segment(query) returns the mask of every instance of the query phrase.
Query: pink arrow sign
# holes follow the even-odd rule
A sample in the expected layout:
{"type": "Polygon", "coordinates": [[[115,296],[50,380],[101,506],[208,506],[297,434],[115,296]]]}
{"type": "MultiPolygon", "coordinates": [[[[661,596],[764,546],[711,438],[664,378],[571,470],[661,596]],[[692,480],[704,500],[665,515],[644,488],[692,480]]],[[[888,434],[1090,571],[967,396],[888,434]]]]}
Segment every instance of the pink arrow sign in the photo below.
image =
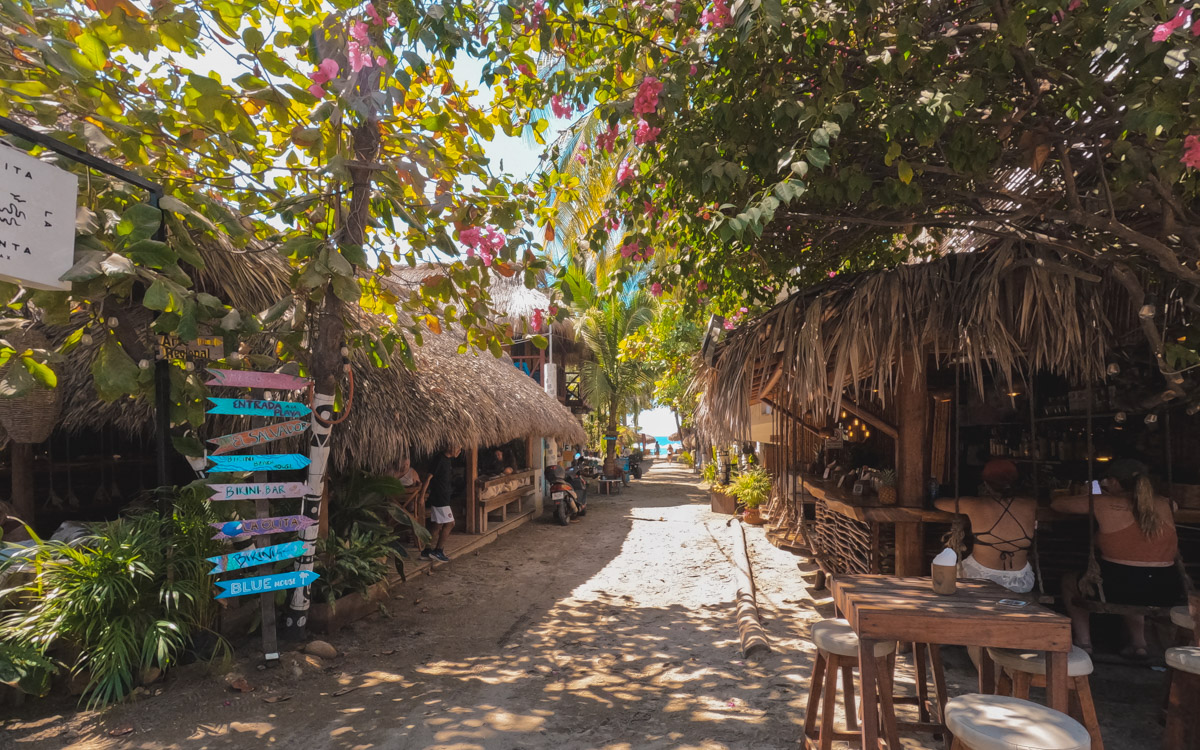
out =
{"type": "Polygon", "coordinates": [[[306,483],[298,482],[269,482],[264,483],[212,484],[208,486],[213,492],[210,501],[218,501],[247,500],[302,497],[313,494],[306,483]]]}
{"type": "Polygon", "coordinates": [[[212,443],[217,446],[209,455],[215,456],[298,435],[306,431],[310,425],[309,421],[295,420],[263,426],[242,432],[210,439],[206,442],[212,443]]]}
{"type": "Polygon", "coordinates": [[[225,540],[248,536],[282,533],[296,532],[315,524],[315,520],[303,515],[294,515],[275,517],[246,519],[239,521],[217,522],[209,524],[220,532],[211,538],[215,540],[225,540]]]}
{"type": "Polygon", "coordinates": [[[262,372],[208,368],[208,371],[213,377],[204,384],[211,386],[222,386],[272,389],[283,390],[300,390],[306,388],[313,382],[309,379],[281,373],[262,372]]]}

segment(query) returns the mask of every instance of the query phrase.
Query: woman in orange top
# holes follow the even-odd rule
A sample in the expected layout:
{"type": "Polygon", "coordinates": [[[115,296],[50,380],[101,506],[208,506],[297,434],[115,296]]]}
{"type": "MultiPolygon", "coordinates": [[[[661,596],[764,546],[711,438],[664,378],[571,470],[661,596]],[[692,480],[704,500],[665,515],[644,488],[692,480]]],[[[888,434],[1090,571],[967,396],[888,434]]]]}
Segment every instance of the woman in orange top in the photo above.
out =
{"type": "MultiPolygon", "coordinates": [[[[1102,493],[1096,496],[1093,505],[1098,528],[1096,541],[1100,554],[1100,568],[1104,592],[1108,602],[1141,606],[1168,607],[1178,603],[1182,589],[1180,576],[1174,567],[1178,551],[1178,540],[1173,517],[1174,503],[1167,498],[1155,495],[1144,464],[1129,460],[1112,462],[1104,480],[1100,482],[1102,493]]],[[[1064,598],[1073,620],[1076,645],[1091,653],[1089,612],[1078,605],[1081,594],[1076,576],[1069,574],[1064,580],[1064,598]]],[[[1125,620],[1132,642],[1121,654],[1139,659],[1147,656],[1144,620],[1142,615],[1126,615],[1125,620]]],[[[1084,514],[1089,513],[1089,495],[1061,497],[1052,502],[1052,508],[1060,512],[1084,514]]]]}

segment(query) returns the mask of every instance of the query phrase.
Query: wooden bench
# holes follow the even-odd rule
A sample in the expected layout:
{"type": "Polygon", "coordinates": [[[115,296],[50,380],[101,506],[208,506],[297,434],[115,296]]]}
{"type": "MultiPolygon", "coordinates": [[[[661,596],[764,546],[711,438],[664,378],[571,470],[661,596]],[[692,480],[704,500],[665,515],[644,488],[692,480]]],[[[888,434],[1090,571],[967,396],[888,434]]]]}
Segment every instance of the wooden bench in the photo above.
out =
{"type": "Polygon", "coordinates": [[[612,478],[602,478],[598,479],[599,485],[599,494],[604,495],[620,494],[623,480],[612,478]]]}
{"type": "Polygon", "coordinates": [[[477,481],[476,497],[480,497],[487,487],[520,479],[524,482],[521,486],[486,499],[478,499],[477,504],[478,519],[477,533],[487,533],[490,513],[499,509],[502,521],[507,520],[509,505],[516,504],[515,511],[519,513],[523,510],[523,503],[525,499],[533,496],[536,491],[537,470],[525,470],[511,474],[477,481]]]}

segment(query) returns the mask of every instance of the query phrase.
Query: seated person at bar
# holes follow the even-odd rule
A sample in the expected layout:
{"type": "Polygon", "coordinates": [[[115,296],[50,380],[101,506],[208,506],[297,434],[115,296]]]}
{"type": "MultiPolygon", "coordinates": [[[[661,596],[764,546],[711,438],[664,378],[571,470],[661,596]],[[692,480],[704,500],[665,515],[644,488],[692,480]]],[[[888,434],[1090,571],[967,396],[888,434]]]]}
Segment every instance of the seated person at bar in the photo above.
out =
{"type": "Polygon", "coordinates": [[[1036,499],[1013,494],[1013,488],[1019,476],[1017,466],[1009,460],[994,459],[983,467],[981,497],[960,497],[957,502],[952,498],[939,499],[934,503],[939,510],[964,514],[969,520],[974,540],[972,551],[961,563],[962,577],[989,580],[1017,593],[1030,592],[1035,584],[1035,576],[1028,557],[1036,527],[1036,499]]]}
{"type": "MultiPolygon", "coordinates": [[[[1094,538],[1100,554],[1100,574],[1106,601],[1111,603],[1153,607],[1168,607],[1177,604],[1182,592],[1182,581],[1175,567],[1178,550],[1178,540],[1173,516],[1174,502],[1155,494],[1144,464],[1133,460],[1117,460],[1109,465],[1105,478],[1099,482],[1101,493],[1092,501],[1098,529],[1094,538]]],[[[1064,599],[1073,621],[1075,644],[1091,654],[1090,612],[1080,606],[1078,601],[1083,596],[1077,574],[1066,574],[1063,585],[1064,599]]],[[[1126,657],[1142,659],[1148,655],[1143,615],[1125,615],[1124,619],[1131,642],[1121,653],[1126,657]]],[[[1075,514],[1089,514],[1089,494],[1056,498],[1050,505],[1056,511],[1075,514]]]]}
{"type": "Polygon", "coordinates": [[[400,463],[397,468],[391,472],[391,476],[399,481],[403,486],[407,488],[415,486],[419,484],[421,480],[416,470],[412,467],[410,458],[405,458],[400,463]]]}
{"type": "Polygon", "coordinates": [[[489,452],[486,462],[483,463],[481,474],[497,476],[511,474],[515,472],[515,467],[512,457],[502,448],[495,448],[489,452]]]}

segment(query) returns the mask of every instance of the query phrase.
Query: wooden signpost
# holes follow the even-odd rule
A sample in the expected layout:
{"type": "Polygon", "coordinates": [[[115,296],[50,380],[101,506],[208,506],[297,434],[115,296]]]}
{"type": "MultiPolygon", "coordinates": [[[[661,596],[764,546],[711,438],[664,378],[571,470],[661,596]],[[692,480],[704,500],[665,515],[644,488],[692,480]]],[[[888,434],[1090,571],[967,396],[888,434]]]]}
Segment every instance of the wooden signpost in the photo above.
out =
{"type": "Polygon", "coordinates": [[[321,576],[317,573],[306,571],[292,571],[286,573],[264,576],[224,581],[217,581],[216,585],[222,588],[222,592],[215,598],[220,599],[256,594],[265,594],[276,591],[297,588],[308,585],[321,576]]]}
{"type": "Polygon", "coordinates": [[[209,524],[218,530],[219,534],[212,536],[213,540],[235,539],[250,536],[297,532],[314,524],[313,520],[304,515],[290,515],[271,517],[247,519],[239,521],[217,522],[209,524]]]}
{"type": "Polygon", "coordinates": [[[273,441],[295,436],[303,433],[309,429],[309,422],[300,420],[292,420],[284,422],[271,424],[241,432],[210,439],[206,442],[212,443],[217,446],[208,454],[212,456],[220,455],[237,450],[250,448],[273,441]]]}
{"type": "MultiPolygon", "coordinates": [[[[300,540],[271,545],[268,535],[299,532],[317,522],[305,515],[270,517],[272,499],[304,497],[312,492],[304,482],[267,482],[267,471],[298,470],[310,465],[310,458],[302,454],[262,454],[268,443],[306,433],[310,428],[310,407],[303,402],[237,398],[209,398],[213,405],[208,414],[252,416],[252,429],[208,440],[216,447],[208,454],[212,464],[207,473],[254,472],[253,482],[211,485],[213,500],[254,500],[256,518],[212,524],[219,532],[212,539],[225,540],[253,538],[253,546],[229,554],[208,558],[214,565],[211,575],[303,557],[309,559],[313,547],[300,540]],[[283,423],[266,423],[267,418],[291,418],[283,423]],[[229,455],[232,451],[251,449],[249,454],[229,455]]],[[[307,586],[320,575],[310,571],[293,572],[216,582],[222,590],[217,599],[260,594],[261,625],[264,656],[268,663],[279,659],[273,592],[307,586]]],[[[309,387],[311,381],[290,375],[213,368],[207,385],[255,389],[255,395],[263,395],[263,389],[298,390],[309,387]]]]}
{"type": "Polygon", "coordinates": [[[308,405],[300,402],[225,398],[208,397],[214,406],[208,410],[208,414],[221,415],[234,415],[295,418],[307,416],[311,411],[308,405]]]}
{"type": "Polygon", "coordinates": [[[307,545],[299,539],[288,543],[259,547],[254,547],[229,554],[206,558],[215,565],[208,575],[212,575],[299,557],[307,551],[307,545]]]}
{"type": "Polygon", "coordinates": [[[286,470],[296,470],[306,468],[311,460],[303,454],[252,454],[232,456],[226,455],[209,457],[215,464],[207,470],[210,473],[286,470]]]}
{"type": "Polygon", "coordinates": [[[212,484],[208,486],[213,492],[210,501],[254,500],[264,498],[268,499],[279,498],[300,498],[311,492],[306,483],[301,482],[263,482],[259,483],[212,484]]]}
{"type": "Polygon", "coordinates": [[[261,372],[208,368],[208,371],[213,377],[204,384],[210,386],[242,387],[281,390],[303,390],[313,383],[310,379],[279,373],[261,372]]]}

